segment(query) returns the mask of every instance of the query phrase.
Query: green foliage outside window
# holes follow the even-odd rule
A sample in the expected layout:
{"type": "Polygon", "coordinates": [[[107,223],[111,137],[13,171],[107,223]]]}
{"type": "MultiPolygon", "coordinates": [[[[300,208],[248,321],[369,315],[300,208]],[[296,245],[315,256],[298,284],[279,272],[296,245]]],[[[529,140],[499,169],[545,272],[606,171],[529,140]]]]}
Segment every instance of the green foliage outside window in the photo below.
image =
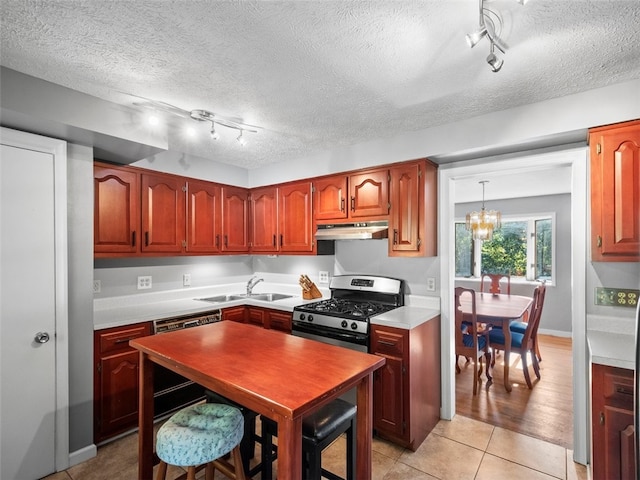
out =
{"type": "Polygon", "coordinates": [[[492,240],[483,242],[482,249],[481,264],[483,273],[500,273],[509,274],[515,276],[525,276],[527,263],[527,222],[510,222],[503,223],[502,227],[494,232],[492,240]]]}

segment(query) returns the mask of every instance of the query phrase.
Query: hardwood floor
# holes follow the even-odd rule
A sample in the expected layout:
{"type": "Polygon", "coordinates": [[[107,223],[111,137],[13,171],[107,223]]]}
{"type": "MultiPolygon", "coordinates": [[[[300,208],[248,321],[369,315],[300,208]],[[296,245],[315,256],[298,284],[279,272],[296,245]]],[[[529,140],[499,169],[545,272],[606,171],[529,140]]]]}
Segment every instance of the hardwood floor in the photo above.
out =
{"type": "Polygon", "coordinates": [[[499,355],[492,373],[494,383],[487,389],[484,371],[482,375],[482,384],[478,395],[473,396],[473,363],[465,364],[464,358],[460,358],[461,373],[456,376],[456,408],[457,414],[550,442],[569,449],[573,449],[573,429],[572,364],[572,351],[571,338],[539,335],[540,348],[543,361],[540,363],[541,379],[537,381],[529,360],[529,369],[534,389],[528,390],[524,377],[519,355],[511,355],[510,380],[513,386],[512,392],[508,393],[504,388],[502,362],[503,356],[499,355]]]}

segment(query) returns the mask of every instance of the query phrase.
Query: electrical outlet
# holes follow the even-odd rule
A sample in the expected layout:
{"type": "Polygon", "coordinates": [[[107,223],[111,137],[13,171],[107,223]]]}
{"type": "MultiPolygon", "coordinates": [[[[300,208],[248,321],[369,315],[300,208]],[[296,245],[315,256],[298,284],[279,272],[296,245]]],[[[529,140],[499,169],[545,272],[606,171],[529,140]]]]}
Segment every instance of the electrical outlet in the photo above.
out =
{"type": "Polygon", "coordinates": [[[101,281],[99,280],[94,280],[93,283],[93,293],[100,293],[101,291],[101,281]]]}
{"type": "Polygon", "coordinates": [[[436,290],[435,283],[435,278],[431,277],[430,277],[426,279],[427,281],[427,285],[426,287],[427,291],[431,291],[432,292],[436,290]]]}
{"type": "Polygon", "coordinates": [[[328,284],[329,282],[329,272],[325,271],[319,271],[319,283],[322,284],[328,284]]]}
{"type": "Polygon", "coordinates": [[[152,287],[152,276],[138,276],[137,279],[137,289],[151,289],[152,287]]]}
{"type": "Polygon", "coordinates": [[[191,286],[191,274],[183,274],[183,286],[188,287],[186,286],[191,286]]]}

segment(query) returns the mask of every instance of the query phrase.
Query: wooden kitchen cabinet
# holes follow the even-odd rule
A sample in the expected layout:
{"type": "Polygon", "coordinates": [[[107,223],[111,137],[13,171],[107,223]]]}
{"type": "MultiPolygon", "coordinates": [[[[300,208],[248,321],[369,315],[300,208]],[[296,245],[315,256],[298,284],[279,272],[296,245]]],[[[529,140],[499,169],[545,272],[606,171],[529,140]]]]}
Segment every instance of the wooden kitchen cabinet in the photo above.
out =
{"type": "Polygon", "coordinates": [[[94,166],[94,253],[99,254],[134,254],[139,251],[140,231],[140,181],[139,172],[135,170],[96,162],[94,166]]]}
{"type": "Polygon", "coordinates": [[[235,307],[231,307],[222,309],[222,320],[227,320],[234,321],[240,323],[246,323],[247,308],[244,306],[239,306],[235,307]]]}
{"type": "Polygon", "coordinates": [[[260,326],[267,329],[271,329],[281,331],[287,333],[291,333],[293,313],[289,312],[253,306],[239,306],[226,308],[222,310],[222,319],[234,321],[241,323],[248,323],[260,326]]]}
{"type": "Polygon", "coordinates": [[[278,188],[278,196],[279,232],[280,236],[279,249],[281,253],[295,254],[299,253],[304,254],[313,252],[315,247],[312,196],[312,184],[309,180],[281,185],[278,188]]]}
{"type": "Polygon", "coordinates": [[[292,320],[293,316],[292,312],[288,312],[277,310],[273,310],[269,309],[267,312],[267,319],[266,323],[265,328],[276,330],[286,333],[292,333],[292,320]]]}
{"type": "Polygon", "coordinates": [[[373,423],[375,432],[381,437],[415,451],[439,421],[440,415],[440,317],[438,316],[410,330],[378,325],[371,325],[371,342],[370,353],[385,357],[386,361],[385,365],[374,373],[373,389],[374,393],[373,406],[373,423]]]}
{"type": "Polygon", "coordinates": [[[243,188],[228,186],[223,186],[222,191],[222,215],[223,235],[222,252],[244,253],[248,253],[250,248],[249,237],[249,190],[243,188]]]}
{"type": "Polygon", "coordinates": [[[118,434],[136,427],[138,422],[139,352],[129,346],[130,340],[151,334],[151,322],[95,331],[94,336],[94,443],[99,443],[118,434]]]}
{"type": "Polygon", "coordinates": [[[592,231],[591,248],[593,261],[612,261],[635,262],[640,261],[640,120],[591,129],[589,133],[591,172],[591,227],[592,231]]]}
{"type": "Polygon", "coordinates": [[[141,177],[142,233],[141,252],[170,253],[182,253],[185,242],[185,201],[186,183],[184,178],[166,174],[144,172],[141,177]]]}
{"type": "Polygon", "coordinates": [[[208,253],[214,254],[221,252],[222,237],[222,223],[221,219],[222,211],[221,186],[212,183],[193,180],[187,180],[187,208],[186,231],[186,251],[203,254],[208,253]]]}
{"type": "Polygon", "coordinates": [[[634,428],[634,371],[597,364],[592,364],[592,472],[594,480],[606,480],[615,478],[622,480],[636,479],[634,428]]]}
{"type": "Polygon", "coordinates": [[[389,227],[389,256],[437,256],[437,166],[426,160],[400,164],[390,167],[390,202],[389,227]]]}
{"type": "Polygon", "coordinates": [[[385,168],[381,170],[372,170],[349,176],[349,217],[354,218],[368,218],[383,217],[389,214],[389,170],[385,168]]]}
{"type": "Polygon", "coordinates": [[[277,187],[264,187],[253,189],[250,196],[251,214],[251,251],[258,253],[273,253],[279,250],[278,200],[278,191],[277,187]]]}
{"type": "Polygon", "coordinates": [[[348,215],[347,201],[348,187],[347,175],[337,175],[335,176],[320,178],[314,181],[314,203],[315,217],[316,221],[321,220],[333,220],[346,219],[348,215]]]}
{"type": "Polygon", "coordinates": [[[259,326],[265,328],[266,326],[266,317],[267,315],[265,309],[259,307],[248,306],[246,309],[246,319],[247,319],[246,323],[253,325],[259,326]]]}

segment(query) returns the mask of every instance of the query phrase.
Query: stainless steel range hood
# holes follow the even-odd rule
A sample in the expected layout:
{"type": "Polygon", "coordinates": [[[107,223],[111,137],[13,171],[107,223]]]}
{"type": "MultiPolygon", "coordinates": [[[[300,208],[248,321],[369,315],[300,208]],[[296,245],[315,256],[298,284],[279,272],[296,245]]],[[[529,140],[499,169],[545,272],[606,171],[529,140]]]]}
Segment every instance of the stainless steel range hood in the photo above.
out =
{"type": "Polygon", "coordinates": [[[375,222],[366,222],[335,224],[326,224],[318,225],[315,236],[317,240],[355,240],[388,238],[388,221],[377,221],[375,222]]]}

